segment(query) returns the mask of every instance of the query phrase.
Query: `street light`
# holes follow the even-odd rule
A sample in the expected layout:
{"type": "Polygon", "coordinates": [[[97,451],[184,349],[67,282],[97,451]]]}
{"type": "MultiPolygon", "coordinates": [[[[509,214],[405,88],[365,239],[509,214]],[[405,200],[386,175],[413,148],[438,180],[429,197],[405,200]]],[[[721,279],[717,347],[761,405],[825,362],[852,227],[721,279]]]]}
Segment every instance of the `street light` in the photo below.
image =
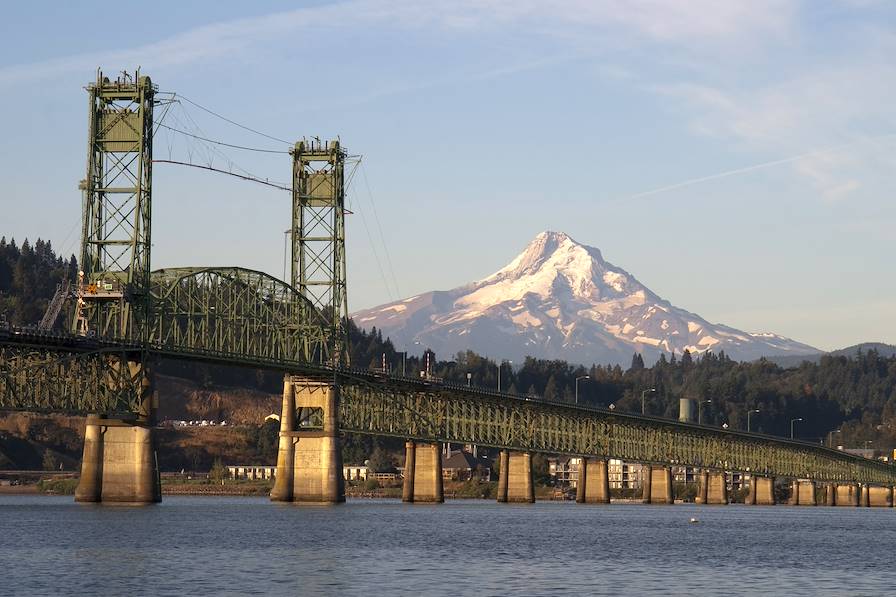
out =
{"type": "Polygon", "coordinates": [[[472,374],[471,372],[467,372],[466,374],[467,382],[467,387],[471,387],[471,382],[472,374]]]}
{"type": "Polygon", "coordinates": [[[838,430],[833,430],[828,433],[828,447],[832,449],[832,435],[835,433],[841,433],[841,430],[837,429],[838,430]]]}
{"type": "Polygon", "coordinates": [[[643,390],[641,394],[641,412],[643,416],[645,413],[645,399],[646,393],[651,392],[656,392],[656,388],[651,388],[649,389],[643,390]]]}
{"type": "Polygon", "coordinates": [[[406,377],[406,361],[407,351],[396,351],[397,353],[402,355],[402,377],[406,377]]]}
{"type": "Polygon", "coordinates": [[[804,420],[801,418],[794,418],[796,419],[791,419],[790,424],[790,438],[794,440],[794,423],[797,422],[801,422],[804,420]]]}
{"type": "Polygon", "coordinates": [[[698,402],[698,424],[702,424],[702,416],[703,404],[707,404],[712,403],[712,399],[705,399],[707,400],[702,400],[698,402]]]}
{"type": "Polygon", "coordinates": [[[575,404],[578,404],[578,382],[581,380],[586,379],[590,379],[590,375],[586,375],[578,377],[575,380],[575,404]]]}
{"type": "Polygon", "coordinates": [[[751,415],[754,413],[760,413],[759,409],[752,409],[747,411],[747,432],[749,433],[751,430],[751,415]]]}

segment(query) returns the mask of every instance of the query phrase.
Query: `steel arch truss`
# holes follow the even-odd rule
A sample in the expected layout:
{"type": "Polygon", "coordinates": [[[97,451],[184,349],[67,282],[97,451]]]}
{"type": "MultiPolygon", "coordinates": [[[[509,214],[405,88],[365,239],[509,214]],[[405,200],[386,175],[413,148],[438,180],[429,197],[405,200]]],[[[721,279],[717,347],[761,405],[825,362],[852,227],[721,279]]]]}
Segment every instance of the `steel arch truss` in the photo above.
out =
{"type": "Polygon", "coordinates": [[[310,363],[323,358],[326,334],[323,322],[310,303],[290,286],[264,273],[241,268],[178,268],[158,270],[152,273],[152,296],[153,312],[149,343],[155,350],[226,357],[235,362],[255,363],[262,361],[310,363]]]}
{"type": "Polygon", "coordinates": [[[700,467],[710,469],[748,472],[755,475],[886,484],[896,483],[896,468],[884,463],[809,444],[655,419],[624,415],[554,403],[472,393],[459,388],[442,389],[436,386],[428,390],[394,389],[369,383],[347,383],[341,388],[340,425],[344,431],[409,438],[418,440],[469,443],[497,448],[581,456],[615,458],[636,462],[700,467]]]}

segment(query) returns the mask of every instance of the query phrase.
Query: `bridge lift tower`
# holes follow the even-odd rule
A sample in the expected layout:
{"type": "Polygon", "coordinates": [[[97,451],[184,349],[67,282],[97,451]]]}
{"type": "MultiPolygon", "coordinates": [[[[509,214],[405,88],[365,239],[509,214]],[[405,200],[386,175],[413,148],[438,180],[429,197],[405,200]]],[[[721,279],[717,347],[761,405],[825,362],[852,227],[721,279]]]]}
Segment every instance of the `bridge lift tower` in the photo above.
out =
{"type": "Polygon", "coordinates": [[[308,299],[315,312],[307,314],[309,322],[313,318],[323,318],[326,338],[323,349],[329,354],[313,355],[314,360],[335,366],[349,365],[347,327],[348,310],[346,284],[344,164],[346,154],[338,141],[323,142],[315,140],[297,142],[293,149],[291,285],[308,299]]]}
{"type": "MultiPolygon", "coordinates": [[[[151,324],[150,276],[152,147],[154,97],[156,90],[149,77],[124,73],[112,82],[98,70],[96,82],[88,86],[89,118],[87,173],[80,185],[83,192],[82,241],[79,278],[76,292],[77,302],[71,328],[76,334],[139,342],[147,341],[151,324]]],[[[111,389],[128,397],[135,408],[134,417],[121,418],[107,413],[92,414],[87,417],[81,474],[75,501],[146,503],[162,500],[152,427],[154,423],[154,402],[151,371],[145,355],[139,351],[127,351],[119,355],[108,355],[105,360],[105,382],[111,389]]]]}
{"type": "Polygon", "coordinates": [[[115,81],[111,81],[98,71],[96,83],[89,85],[89,125],[87,175],[80,185],[83,192],[82,241],[76,312],[72,326],[77,334],[141,341],[149,326],[150,286],[152,145],[154,95],[156,90],[148,76],[123,74],[115,81]]]}

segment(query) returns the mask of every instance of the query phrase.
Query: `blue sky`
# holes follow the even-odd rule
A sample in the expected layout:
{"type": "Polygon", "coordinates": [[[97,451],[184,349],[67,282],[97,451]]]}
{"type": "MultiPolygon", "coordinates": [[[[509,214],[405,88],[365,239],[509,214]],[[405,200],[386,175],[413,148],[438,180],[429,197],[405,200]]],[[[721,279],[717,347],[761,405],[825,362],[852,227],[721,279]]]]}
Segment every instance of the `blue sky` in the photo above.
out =
{"type": "MultiPolygon", "coordinates": [[[[85,175],[86,86],[100,65],[108,74],[139,66],[165,91],[175,91],[228,117],[289,141],[304,136],[335,137],[365,159],[351,187],[348,229],[349,297],[351,310],[478,279],[502,267],[542,229],[561,230],[594,247],[665,298],[708,319],[751,331],[773,331],[828,350],[867,340],[896,343],[895,186],[896,158],[896,8],[891,2],[759,0],[744,2],[634,0],[629,2],[499,0],[474,2],[157,2],[147,5],[37,2],[6,5],[0,48],[0,161],[4,183],[0,235],[48,238],[68,252],[76,251],[81,202],[76,182],[85,175]]],[[[287,194],[216,175],[158,165],[154,172],[154,267],[182,265],[244,265],[280,275],[283,267],[283,232],[289,222],[287,194]]],[[[218,156],[172,132],[156,138],[155,158],[177,157],[242,168],[274,180],[289,180],[289,156],[230,151],[218,156]]],[[[231,143],[282,149],[284,145],[237,129],[183,102],[171,110],[170,122],[231,143]]]]}

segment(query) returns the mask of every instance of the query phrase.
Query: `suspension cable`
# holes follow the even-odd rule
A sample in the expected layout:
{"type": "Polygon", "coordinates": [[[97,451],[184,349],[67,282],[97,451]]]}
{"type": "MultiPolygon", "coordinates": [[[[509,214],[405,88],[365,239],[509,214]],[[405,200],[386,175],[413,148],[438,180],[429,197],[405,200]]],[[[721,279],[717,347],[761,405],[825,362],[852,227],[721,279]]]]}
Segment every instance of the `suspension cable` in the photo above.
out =
{"type": "Polygon", "coordinates": [[[165,128],[174,132],[200,140],[218,145],[241,150],[253,151],[263,153],[284,154],[288,155],[289,151],[257,148],[232,144],[217,140],[211,139],[172,127],[159,121],[158,126],[165,128]]]}
{"type": "Polygon", "coordinates": [[[158,159],[154,159],[152,163],[165,163],[202,169],[239,178],[246,181],[253,182],[288,192],[292,192],[291,188],[274,183],[252,176],[244,175],[221,169],[206,165],[192,163],[174,160],[158,159]]]}
{"type": "Polygon", "coordinates": [[[173,95],[182,99],[202,110],[233,125],[248,131],[278,142],[291,146],[293,146],[293,143],[283,139],[272,136],[234,121],[203,106],[183,95],[171,92],[173,95]]]}

